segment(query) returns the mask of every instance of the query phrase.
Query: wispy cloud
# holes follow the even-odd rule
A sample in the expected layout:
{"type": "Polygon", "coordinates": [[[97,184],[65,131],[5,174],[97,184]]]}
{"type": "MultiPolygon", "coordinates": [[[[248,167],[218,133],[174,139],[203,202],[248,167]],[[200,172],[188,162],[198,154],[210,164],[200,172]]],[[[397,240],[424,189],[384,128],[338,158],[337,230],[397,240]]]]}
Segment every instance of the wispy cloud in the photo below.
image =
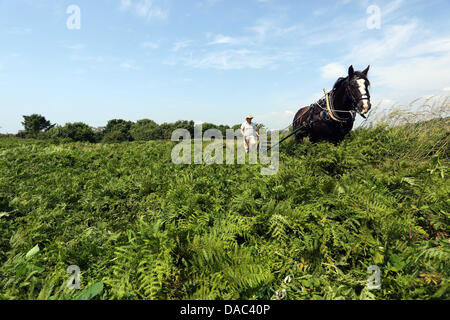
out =
{"type": "Polygon", "coordinates": [[[175,52],[179,51],[181,49],[189,47],[193,42],[192,40],[181,40],[183,41],[178,41],[173,44],[173,46],[172,51],[175,52]]]}
{"type": "Polygon", "coordinates": [[[197,2],[197,6],[200,7],[212,7],[223,1],[224,0],[201,0],[197,2]]]}
{"type": "Polygon", "coordinates": [[[69,58],[73,61],[81,62],[98,63],[113,62],[119,60],[116,58],[107,57],[100,55],[93,56],[87,55],[83,55],[76,53],[69,55],[69,58]]]}
{"type": "Polygon", "coordinates": [[[256,113],[254,119],[256,123],[262,123],[266,125],[270,124],[269,129],[274,130],[279,130],[286,129],[286,127],[292,124],[292,120],[295,115],[296,111],[292,110],[285,110],[283,111],[277,111],[266,113],[256,113]]]}
{"type": "Polygon", "coordinates": [[[450,51],[445,54],[440,56],[425,56],[402,60],[391,64],[385,64],[379,65],[374,69],[373,74],[377,84],[386,88],[388,92],[394,92],[399,96],[403,97],[410,96],[421,96],[427,94],[432,94],[444,86],[450,85],[450,74],[447,72],[443,72],[443,70],[450,70],[450,51]]]}
{"type": "Polygon", "coordinates": [[[121,0],[120,2],[119,9],[126,12],[129,11],[133,12],[134,14],[147,20],[166,20],[169,15],[168,3],[164,0],[121,0]]]}
{"type": "Polygon", "coordinates": [[[159,43],[150,41],[145,41],[141,43],[141,47],[149,49],[158,49],[159,47],[159,43]]]}
{"type": "Polygon", "coordinates": [[[295,61],[301,54],[291,46],[280,46],[276,44],[282,38],[289,36],[293,37],[299,28],[299,25],[282,26],[277,24],[277,22],[269,19],[259,19],[255,23],[243,28],[234,35],[215,34],[211,32],[206,32],[206,42],[202,43],[198,41],[194,42],[190,40],[186,40],[175,42],[171,51],[176,52],[180,51],[178,55],[165,60],[165,64],[172,65],[182,64],[188,67],[202,69],[236,70],[245,69],[260,69],[264,68],[275,69],[284,62],[295,61]],[[183,49],[187,47],[191,48],[187,54],[183,49]]]}
{"type": "Polygon", "coordinates": [[[249,36],[253,42],[260,43],[272,39],[279,39],[284,37],[293,36],[299,36],[302,29],[302,27],[300,24],[296,24],[285,26],[280,25],[277,21],[272,19],[266,18],[262,18],[257,21],[251,26],[245,28],[245,30],[249,31],[254,34],[249,36]]]}
{"type": "Polygon", "coordinates": [[[139,70],[139,67],[136,66],[135,62],[131,60],[129,60],[122,62],[120,65],[121,68],[128,70],[139,70]]]}
{"type": "Polygon", "coordinates": [[[375,63],[380,60],[386,58],[390,59],[400,54],[405,47],[418,31],[418,26],[417,22],[412,22],[407,24],[401,25],[386,26],[382,37],[377,39],[375,38],[370,38],[364,41],[360,41],[359,43],[354,45],[349,56],[361,63],[375,63]]]}
{"type": "Polygon", "coordinates": [[[340,77],[346,76],[346,66],[342,64],[337,62],[327,64],[320,69],[321,73],[321,76],[326,79],[336,79],[340,77]]]}
{"type": "Polygon", "coordinates": [[[223,34],[215,35],[212,41],[207,44],[212,45],[230,44],[237,44],[241,42],[241,40],[236,38],[231,37],[222,35],[223,34]]]}
{"type": "Polygon", "coordinates": [[[364,66],[368,64],[372,65],[370,74],[372,85],[380,98],[386,99],[406,101],[419,97],[436,93],[439,89],[450,85],[450,74],[442,70],[450,70],[450,33],[438,35],[426,31],[419,20],[407,23],[385,26],[381,34],[377,37],[369,38],[352,46],[348,54],[339,59],[341,63],[349,63],[364,66]]]}
{"type": "Polygon", "coordinates": [[[445,36],[437,38],[430,39],[422,43],[417,44],[403,50],[399,52],[399,56],[404,57],[412,57],[426,55],[443,53],[450,52],[450,35],[445,36]]]}
{"type": "Polygon", "coordinates": [[[80,43],[76,44],[68,45],[63,45],[64,48],[71,50],[81,50],[85,48],[85,45],[80,43]]]}
{"type": "Polygon", "coordinates": [[[4,32],[7,34],[14,35],[23,35],[32,33],[32,29],[28,27],[10,27],[5,29],[4,28],[4,32]]]}
{"type": "Polygon", "coordinates": [[[253,50],[243,49],[232,49],[220,51],[212,52],[198,57],[183,58],[185,65],[195,68],[206,69],[232,70],[249,69],[259,69],[269,67],[273,69],[277,67],[277,63],[293,59],[294,55],[293,53],[289,52],[270,54],[270,53],[253,50]]]}

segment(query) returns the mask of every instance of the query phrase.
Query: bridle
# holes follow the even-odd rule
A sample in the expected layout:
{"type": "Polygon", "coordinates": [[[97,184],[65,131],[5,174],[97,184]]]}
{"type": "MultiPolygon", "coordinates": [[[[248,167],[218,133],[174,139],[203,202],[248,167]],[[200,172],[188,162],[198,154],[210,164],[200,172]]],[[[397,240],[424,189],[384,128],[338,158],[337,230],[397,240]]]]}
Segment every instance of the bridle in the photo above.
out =
{"type": "MultiPolygon", "coordinates": [[[[351,97],[351,110],[339,110],[335,109],[332,102],[334,101],[333,97],[334,95],[335,89],[328,93],[324,88],[327,111],[330,117],[334,120],[338,122],[346,122],[350,119],[339,117],[335,112],[344,113],[350,113],[353,121],[354,121],[357,112],[366,120],[366,116],[360,112],[359,113],[358,106],[358,102],[365,100],[370,101],[370,94],[367,90],[366,93],[361,95],[357,97],[353,94],[353,90],[351,90],[350,82],[355,82],[361,79],[355,79],[350,81],[347,79],[345,86],[345,94],[351,97]]],[[[320,105],[316,103],[320,107],[323,109],[320,105]]]]}
{"type": "Polygon", "coordinates": [[[346,86],[346,94],[348,94],[351,98],[352,102],[351,103],[352,109],[357,112],[364,118],[366,119],[366,116],[364,115],[360,112],[359,111],[357,106],[359,102],[365,100],[370,101],[370,94],[367,90],[366,93],[359,96],[360,97],[355,97],[354,93],[353,95],[353,90],[351,90],[351,86],[350,84],[351,82],[355,82],[358,80],[362,80],[362,78],[358,78],[360,79],[356,79],[349,81],[349,85],[346,86]]]}

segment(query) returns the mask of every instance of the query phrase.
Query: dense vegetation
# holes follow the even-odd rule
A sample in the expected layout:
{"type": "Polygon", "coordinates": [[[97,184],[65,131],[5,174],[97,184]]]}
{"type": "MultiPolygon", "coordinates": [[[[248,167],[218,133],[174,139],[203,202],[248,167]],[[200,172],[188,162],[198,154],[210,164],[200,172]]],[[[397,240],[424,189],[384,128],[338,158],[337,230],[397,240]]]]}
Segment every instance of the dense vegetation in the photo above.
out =
{"type": "MultiPolygon", "coordinates": [[[[148,119],[144,119],[134,122],[121,119],[115,119],[108,121],[106,127],[93,128],[83,122],[67,123],[63,126],[53,124],[42,115],[34,114],[29,116],[23,116],[24,120],[22,123],[24,130],[19,131],[16,136],[20,138],[31,138],[44,140],[48,140],[54,143],[69,142],[92,142],[115,143],[135,141],[170,140],[172,136],[172,132],[178,129],[187,129],[193,137],[196,126],[195,121],[180,120],[173,123],[163,123],[159,125],[155,121],[148,119]]],[[[200,128],[203,133],[209,129],[218,129],[225,137],[227,129],[231,129],[236,130],[240,129],[241,124],[234,125],[233,127],[226,125],[218,125],[210,123],[203,123],[200,128]]],[[[262,128],[263,124],[257,124],[258,129],[262,128]]]]}
{"type": "Polygon", "coordinates": [[[275,176],[260,175],[260,165],[174,165],[170,157],[174,143],[165,141],[127,142],[120,144],[66,143],[55,145],[51,141],[8,138],[0,139],[0,299],[84,299],[93,297],[104,299],[269,299],[283,296],[287,299],[448,299],[450,263],[449,232],[449,118],[392,128],[384,126],[354,130],[340,145],[285,142],[280,151],[280,170],[275,176]],[[381,270],[381,290],[370,290],[366,287],[367,267],[377,264],[381,270]],[[71,264],[81,268],[81,290],[69,290],[66,286],[69,275],[66,271],[71,264]]]}

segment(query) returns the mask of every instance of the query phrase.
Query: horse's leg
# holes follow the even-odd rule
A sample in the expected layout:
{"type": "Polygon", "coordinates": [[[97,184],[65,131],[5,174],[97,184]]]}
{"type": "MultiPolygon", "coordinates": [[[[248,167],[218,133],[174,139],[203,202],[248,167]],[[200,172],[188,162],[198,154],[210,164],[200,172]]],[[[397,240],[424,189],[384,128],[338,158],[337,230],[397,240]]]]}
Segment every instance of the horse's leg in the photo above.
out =
{"type": "Polygon", "coordinates": [[[301,134],[299,133],[295,135],[295,139],[297,143],[302,143],[304,139],[306,136],[305,134],[301,134]]]}

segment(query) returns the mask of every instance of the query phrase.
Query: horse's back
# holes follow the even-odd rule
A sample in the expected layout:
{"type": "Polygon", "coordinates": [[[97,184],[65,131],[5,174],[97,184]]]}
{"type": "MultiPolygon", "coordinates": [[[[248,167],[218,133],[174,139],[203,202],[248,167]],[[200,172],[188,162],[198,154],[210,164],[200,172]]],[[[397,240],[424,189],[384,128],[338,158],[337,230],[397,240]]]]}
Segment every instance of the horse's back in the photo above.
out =
{"type": "Polygon", "coordinates": [[[294,118],[293,123],[293,127],[294,131],[296,129],[304,123],[311,107],[307,106],[300,109],[299,109],[294,118]]]}
{"type": "MultiPolygon", "coordinates": [[[[295,130],[302,126],[306,125],[307,118],[309,117],[309,112],[311,108],[309,106],[299,109],[294,118],[293,123],[293,130],[295,130]]],[[[301,142],[305,136],[305,133],[301,129],[299,133],[298,131],[295,135],[297,142],[301,142]]]]}

